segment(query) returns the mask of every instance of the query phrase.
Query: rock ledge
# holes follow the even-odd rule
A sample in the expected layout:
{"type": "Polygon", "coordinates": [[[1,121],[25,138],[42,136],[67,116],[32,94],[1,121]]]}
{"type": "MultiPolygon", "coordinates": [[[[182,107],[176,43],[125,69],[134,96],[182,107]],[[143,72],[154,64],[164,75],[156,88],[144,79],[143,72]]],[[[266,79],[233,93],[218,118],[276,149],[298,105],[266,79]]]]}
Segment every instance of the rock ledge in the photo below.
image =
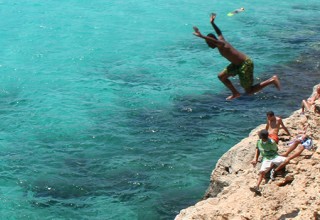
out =
{"type": "MultiPolygon", "coordinates": [[[[220,158],[210,177],[210,185],[202,201],[192,206],[180,211],[175,220],[199,219],[226,220],[273,219],[320,219],[320,136],[319,132],[320,118],[320,114],[308,113],[300,116],[300,110],[295,112],[288,118],[283,120],[286,126],[294,137],[306,122],[309,126],[307,134],[312,137],[316,148],[312,151],[304,150],[301,155],[293,160],[287,165],[285,170],[282,175],[278,175],[275,181],[262,182],[262,195],[258,196],[248,189],[256,184],[260,163],[255,169],[250,163],[254,156],[255,148],[258,137],[257,132],[265,127],[265,125],[260,125],[251,132],[249,136],[233,147],[220,158]]],[[[279,153],[285,152],[287,148],[286,143],[289,139],[281,128],[280,132],[279,153]]]]}

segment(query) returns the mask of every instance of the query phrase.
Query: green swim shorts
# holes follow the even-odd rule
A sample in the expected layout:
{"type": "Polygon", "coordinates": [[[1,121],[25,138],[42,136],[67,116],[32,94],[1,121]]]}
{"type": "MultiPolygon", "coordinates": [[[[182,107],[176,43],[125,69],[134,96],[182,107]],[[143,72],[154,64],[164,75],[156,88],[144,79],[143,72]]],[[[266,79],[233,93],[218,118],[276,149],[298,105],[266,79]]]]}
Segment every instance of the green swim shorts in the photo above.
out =
{"type": "Polygon", "coordinates": [[[254,65],[251,59],[249,58],[247,58],[242,64],[238,65],[232,64],[232,63],[228,65],[225,69],[226,72],[228,76],[232,76],[239,75],[240,83],[241,86],[245,89],[249,89],[253,84],[253,75],[254,65]]]}

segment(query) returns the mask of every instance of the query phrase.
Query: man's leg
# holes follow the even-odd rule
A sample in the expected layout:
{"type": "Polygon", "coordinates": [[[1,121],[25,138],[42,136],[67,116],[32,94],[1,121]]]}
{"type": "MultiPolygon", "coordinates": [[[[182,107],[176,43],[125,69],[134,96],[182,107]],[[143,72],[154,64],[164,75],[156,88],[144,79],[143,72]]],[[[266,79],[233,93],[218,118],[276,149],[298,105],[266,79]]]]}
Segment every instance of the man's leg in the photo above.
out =
{"type": "Polygon", "coordinates": [[[289,160],[289,161],[301,155],[301,154],[304,150],[305,148],[301,145],[299,145],[297,149],[297,152],[293,154],[293,155],[288,158],[289,160]]]}
{"type": "Polygon", "coordinates": [[[294,140],[294,141],[288,149],[284,154],[282,154],[280,155],[286,157],[299,145],[300,141],[301,140],[296,139],[298,140],[294,140]]]}
{"type": "Polygon", "coordinates": [[[232,95],[226,98],[226,100],[230,100],[235,98],[240,97],[240,94],[235,88],[231,82],[228,78],[229,77],[226,71],[225,70],[220,73],[219,73],[218,77],[223,84],[228,88],[229,88],[232,93],[232,95]]]}
{"type": "Polygon", "coordinates": [[[257,182],[257,185],[253,187],[248,188],[250,189],[250,190],[258,195],[261,195],[261,192],[260,187],[259,189],[261,183],[265,176],[265,172],[260,172],[259,175],[257,182]]]}
{"type": "Polygon", "coordinates": [[[257,188],[259,189],[261,183],[265,176],[265,172],[260,172],[257,182],[257,188]]]}
{"type": "Polygon", "coordinates": [[[261,183],[264,178],[266,173],[271,169],[272,165],[272,164],[271,160],[264,160],[261,165],[259,172],[259,176],[257,181],[257,185],[254,187],[250,187],[250,190],[256,193],[261,193],[259,188],[261,183]]]}
{"type": "Polygon", "coordinates": [[[298,148],[296,153],[295,153],[291,156],[286,159],[285,162],[281,163],[275,170],[275,172],[277,172],[286,166],[290,161],[291,160],[301,155],[301,154],[305,148],[304,148],[301,144],[298,148]]]}
{"type": "Polygon", "coordinates": [[[271,85],[269,84],[274,84],[279,91],[280,89],[280,82],[277,76],[275,75],[269,79],[258,84],[254,85],[248,89],[246,89],[246,92],[249,94],[253,94],[261,90],[265,87],[271,85]]]}
{"type": "Polygon", "coordinates": [[[306,100],[302,100],[301,106],[302,110],[301,113],[303,114],[304,113],[305,109],[310,110],[310,105],[306,100]]]}

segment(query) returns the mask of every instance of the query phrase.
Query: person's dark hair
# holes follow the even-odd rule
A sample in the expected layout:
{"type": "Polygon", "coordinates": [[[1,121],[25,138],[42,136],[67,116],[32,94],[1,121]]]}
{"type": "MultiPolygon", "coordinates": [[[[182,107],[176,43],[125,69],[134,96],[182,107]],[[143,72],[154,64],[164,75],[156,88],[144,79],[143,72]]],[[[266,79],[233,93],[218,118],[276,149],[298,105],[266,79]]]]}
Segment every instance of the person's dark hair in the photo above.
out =
{"type": "Polygon", "coordinates": [[[269,134],[267,130],[264,129],[259,132],[259,136],[260,138],[265,140],[269,138],[268,137],[269,134]]]}
{"type": "Polygon", "coordinates": [[[208,35],[207,33],[207,37],[211,37],[217,40],[217,38],[213,33],[209,33],[208,35]]]}
{"type": "MultiPolygon", "coordinates": [[[[215,45],[211,42],[207,40],[206,41],[206,42],[209,47],[213,49],[216,48],[216,45],[215,45]]],[[[210,33],[206,36],[209,37],[213,38],[217,40],[217,37],[212,33],[210,33]]]]}
{"type": "Polygon", "coordinates": [[[272,111],[270,111],[265,114],[268,116],[274,116],[274,112],[272,111]]]}

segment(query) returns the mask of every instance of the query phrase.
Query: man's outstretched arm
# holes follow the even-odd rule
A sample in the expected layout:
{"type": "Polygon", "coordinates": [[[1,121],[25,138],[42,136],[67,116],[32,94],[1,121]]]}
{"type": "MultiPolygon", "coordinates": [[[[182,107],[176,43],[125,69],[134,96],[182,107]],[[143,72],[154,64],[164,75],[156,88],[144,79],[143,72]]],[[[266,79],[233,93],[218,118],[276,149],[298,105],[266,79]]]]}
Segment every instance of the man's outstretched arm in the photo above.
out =
{"type": "Polygon", "coordinates": [[[214,22],[214,21],[216,17],[215,13],[214,15],[213,13],[210,18],[210,22],[212,25],[220,40],[222,38],[223,40],[223,36],[221,31],[214,22]]]}
{"type": "Polygon", "coordinates": [[[202,35],[199,29],[195,26],[192,28],[194,29],[194,33],[193,34],[198,37],[205,39],[206,41],[210,41],[211,42],[215,45],[217,46],[221,46],[225,44],[223,41],[217,40],[211,37],[206,36],[202,35]]]}

